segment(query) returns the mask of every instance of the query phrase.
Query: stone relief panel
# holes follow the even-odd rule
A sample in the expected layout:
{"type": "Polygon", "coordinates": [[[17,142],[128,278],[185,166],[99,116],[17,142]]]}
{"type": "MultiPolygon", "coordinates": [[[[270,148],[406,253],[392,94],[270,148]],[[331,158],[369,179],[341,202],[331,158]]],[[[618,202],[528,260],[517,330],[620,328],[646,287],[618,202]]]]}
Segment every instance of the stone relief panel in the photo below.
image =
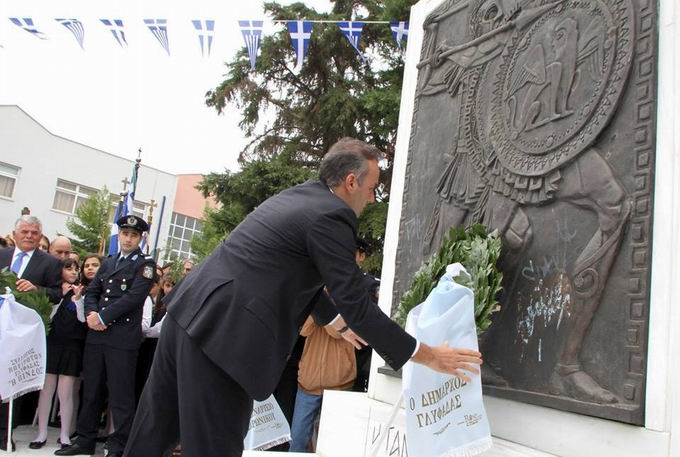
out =
{"type": "Polygon", "coordinates": [[[450,227],[480,222],[502,233],[504,250],[501,267],[505,275],[502,309],[481,341],[485,359],[483,381],[488,394],[635,424],[643,424],[650,257],[656,68],[656,3],[650,0],[448,0],[435,9],[425,21],[414,116],[411,131],[395,279],[395,307],[417,268],[439,245],[450,227]]]}

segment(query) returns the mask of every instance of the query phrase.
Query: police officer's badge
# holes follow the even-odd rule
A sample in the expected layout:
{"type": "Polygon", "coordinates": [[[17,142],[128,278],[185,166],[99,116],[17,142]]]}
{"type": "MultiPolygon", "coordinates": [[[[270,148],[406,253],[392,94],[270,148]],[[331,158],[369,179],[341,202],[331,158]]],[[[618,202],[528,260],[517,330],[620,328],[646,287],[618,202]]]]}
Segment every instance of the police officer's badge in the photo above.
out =
{"type": "Polygon", "coordinates": [[[143,270],[143,277],[147,279],[152,279],[153,277],[153,267],[149,265],[147,266],[145,266],[143,270]]]}
{"type": "Polygon", "coordinates": [[[127,285],[126,284],[122,284],[120,287],[121,291],[125,291],[127,289],[127,285]]]}
{"type": "Polygon", "coordinates": [[[137,224],[137,220],[136,217],[132,216],[129,216],[127,219],[127,224],[132,225],[130,226],[134,226],[137,224]]]}

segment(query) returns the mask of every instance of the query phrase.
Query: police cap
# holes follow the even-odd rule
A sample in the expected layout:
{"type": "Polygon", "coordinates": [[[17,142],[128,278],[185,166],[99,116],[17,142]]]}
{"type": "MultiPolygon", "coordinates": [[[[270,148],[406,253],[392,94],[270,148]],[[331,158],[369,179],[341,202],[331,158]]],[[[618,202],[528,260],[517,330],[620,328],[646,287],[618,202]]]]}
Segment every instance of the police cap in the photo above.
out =
{"type": "Polygon", "coordinates": [[[122,217],[116,222],[119,228],[123,229],[124,228],[133,229],[140,232],[140,233],[148,231],[149,227],[147,223],[141,218],[133,215],[128,215],[122,217]]]}

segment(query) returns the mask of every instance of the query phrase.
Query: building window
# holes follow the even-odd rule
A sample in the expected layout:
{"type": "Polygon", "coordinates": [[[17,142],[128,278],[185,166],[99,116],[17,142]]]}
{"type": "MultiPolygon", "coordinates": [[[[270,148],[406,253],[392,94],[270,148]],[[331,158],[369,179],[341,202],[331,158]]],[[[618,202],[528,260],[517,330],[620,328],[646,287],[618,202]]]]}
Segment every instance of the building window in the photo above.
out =
{"type": "Polygon", "coordinates": [[[15,185],[18,177],[19,172],[19,168],[11,165],[0,162],[0,196],[7,198],[13,198],[14,194],[15,185]]]}
{"type": "Polygon", "coordinates": [[[191,247],[191,241],[194,235],[202,232],[202,221],[198,219],[173,212],[168,237],[168,251],[166,257],[167,260],[178,259],[185,259],[190,258],[192,254],[191,247]]]}
{"type": "Polygon", "coordinates": [[[84,186],[60,179],[58,179],[53,205],[53,209],[70,214],[74,214],[75,210],[85,201],[91,196],[97,193],[96,189],[84,186]]]}

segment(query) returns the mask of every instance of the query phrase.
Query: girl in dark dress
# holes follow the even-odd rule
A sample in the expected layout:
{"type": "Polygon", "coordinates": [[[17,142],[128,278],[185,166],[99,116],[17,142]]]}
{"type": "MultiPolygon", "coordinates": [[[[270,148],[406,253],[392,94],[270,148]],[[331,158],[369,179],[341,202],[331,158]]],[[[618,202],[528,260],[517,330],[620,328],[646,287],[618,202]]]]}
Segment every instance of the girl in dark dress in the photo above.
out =
{"type": "Polygon", "coordinates": [[[38,434],[33,442],[28,446],[32,449],[38,449],[45,445],[47,436],[47,430],[49,415],[55,390],[59,398],[61,427],[60,440],[62,446],[70,444],[70,432],[74,409],[74,398],[75,386],[82,370],[84,342],[87,331],[82,300],[83,286],[79,284],[80,265],[74,260],[69,258],[64,260],[62,268],[62,285],[63,299],[55,308],[53,313],[50,331],[47,337],[47,361],[45,382],[40,394],[38,409],[38,434]]]}

